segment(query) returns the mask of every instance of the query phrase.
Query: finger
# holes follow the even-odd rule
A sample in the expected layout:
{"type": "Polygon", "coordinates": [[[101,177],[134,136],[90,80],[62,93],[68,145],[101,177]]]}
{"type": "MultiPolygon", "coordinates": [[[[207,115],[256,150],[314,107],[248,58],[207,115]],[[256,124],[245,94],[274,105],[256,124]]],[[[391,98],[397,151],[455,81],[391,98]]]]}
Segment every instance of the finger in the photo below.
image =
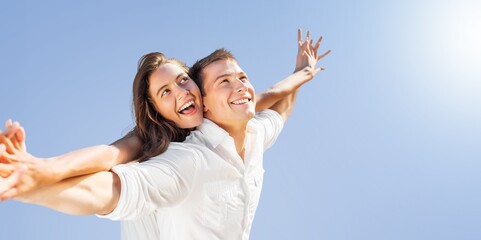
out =
{"type": "Polygon", "coordinates": [[[317,60],[319,60],[326,56],[327,55],[332,51],[330,50],[327,51],[323,54],[319,56],[318,56],[317,60]]]}
{"type": "Polygon", "coordinates": [[[322,41],[323,37],[321,35],[313,48],[315,52],[316,51],[317,52],[320,45],[322,41]]]}
{"type": "Polygon", "coordinates": [[[307,41],[303,42],[303,43],[301,47],[301,50],[303,50],[307,49],[308,45],[308,42],[307,41]]]}
{"type": "Polygon", "coordinates": [[[19,122],[15,121],[15,122],[12,123],[14,124],[10,124],[10,125],[7,129],[5,133],[5,134],[7,138],[11,138],[19,128],[20,126],[19,122]]]}
{"type": "Polygon", "coordinates": [[[17,132],[21,131],[20,130],[20,126],[19,122],[15,121],[12,126],[12,130],[7,137],[12,141],[12,145],[18,150],[21,149],[21,144],[16,137],[17,132]]]}
{"type": "Polygon", "coordinates": [[[19,130],[15,133],[15,137],[18,142],[20,143],[20,147],[25,151],[26,151],[25,141],[26,137],[25,129],[24,128],[20,126],[19,130]]]}
{"type": "Polygon", "coordinates": [[[3,144],[6,148],[6,152],[11,153],[13,153],[15,150],[15,148],[10,139],[6,138],[3,134],[0,134],[0,144],[3,144]]]}
{"type": "Polygon", "coordinates": [[[319,56],[319,59],[321,59],[327,55],[332,51],[330,50],[327,51],[323,54],[319,56]]]}
{"type": "Polygon", "coordinates": [[[323,68],[317,68],[313,70],[312,71],[312,75],[314,76],[319,72],[325,69],[323,68]]]}
{"type": "Polygon", "coordinates": [[[305,54],[309,57],[307,58],[312,58],[314,57],[314,53],[312,52],[312,48],[311,50],[309,45],[307,45],[306,47],[305,54]]]}
{"type": "Polygon", "coordinates": [[[3,151],[0,155],[0,163],[4,163],[8,164],[12,163],[16,161],[18,161],[13,158],[13,155],[12,155],[5,151],[3,151]]]}
{"type": "Polygon", "coordinates": [[[4,146],[1,148],[3,151],[4,152],[10,152],[10,154],[13,150],[10,140],[6,138],[3,134],[0,134],[0,145],[4,146]]]}
{"type": "Polygon", "coordinates": [[[299,27],[297,32],[298,34],[298,42],[301,42],[302,44],[302,31],[299,27]]]}
{"type": "Polygon", "coordinates": [[[10,119],[8,119],[5,123],[5,129],[8,129],[12,124],[12,120],[10,119]]]}
{"type": "Polygon", "coordinates": [[[11,119],[8,119],[5,123],[5,132],[3,132],[3,133],[8,139],[9,135],[11,135],[13,128],[13,123],[11,119]]]}
{"type": "Polygon", "coordinates": [[[0,201],[4,201],[9,200],[17,196],[19,192],[18,189],[19,188],[14,187],[4,192],[0,197],[0,201]]]}
{"type": "Polygon", "coordinates": [[[301,47],[300,51],[304,53],[308,52],[307,51],[308,46],[308,42],[306,40],[301,47]]]}
{"type": "Polygon", "coordinates": [[[11,122],[13,121],[9,119],[5,124],[5,132],[3,133],[7,138],[11,138],[15,133],[15,132],[18,128],[20,126],[17,121],[17,124],[11,122]]]}
{"type": "Polygon", "coordinates": [[[13,171],[15,170],[15,166],[11,164],[8,164],[0,163],[0,177],[4,177],[3,178],[10,176],[13,171]]]}
{"type": "Polygon", "coordinates": [[[310,31],[307,31],[306,37],[306,41],[309,41],[310,39],[310,31]]]}
{"type": "Polygon", "coordinates": [[[15,162],[18,162],[18,160],[12,158],[12,155],[11,155],[7,153],[3,153],[2,157],[1,155],[0,158],[0,163],[9,164],[11,164],[15,162]]]}
{"type": "Polygon", "coordinates": [[[2,144],[0,144],[0,163],[8,163],[8,159],[4,156],[5,149],[6,150],[4,145],[2,144]]]}
{"type": "Polygon", "coordinates": [[[21,176],[25,171],[26,170],[26,166],[24,165],[19,165],[15,170],[8,178],[4,179],[4,181],[0,182],[0,194],[4,194],[2,193],[12,188],[17,184],[21,176]]]}
{"type": "Polygon", "coordinates": [[[12,159],[12,155],[9,154],[6,150],[6,148],[4,144],[0,143],[0,163],[6,163],[8,164],[13,162],[12,159]]]}
{"type": "Polygon", "coordinates": [[[8,159],[10,158],[8,158],[4,155],[1,155],[3,156],[0,156],[0,164],[9,164],[12,162],[8,159]]]}
{"type": "Polygon", "coordinates": [[[16,132],[16,136],[18,141],[22,142],[25,141],[26,137],[25,129],[22,126],[21,128],[20,126],[19,131],[16,132]]]}

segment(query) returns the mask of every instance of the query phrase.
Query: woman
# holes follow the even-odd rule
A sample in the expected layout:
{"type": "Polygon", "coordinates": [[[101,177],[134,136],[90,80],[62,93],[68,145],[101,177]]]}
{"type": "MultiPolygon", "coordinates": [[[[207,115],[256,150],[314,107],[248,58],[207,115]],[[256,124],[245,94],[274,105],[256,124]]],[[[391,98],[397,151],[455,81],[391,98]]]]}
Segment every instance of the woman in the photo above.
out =
{"type": "MultiPolygon", "coordinates": [[[[201,111],[197,111],[196,122],[180,123],[183,129],[177,128],[172,121],[166,121],[162,114],[158,114],[157,109],[161,109],[149,96],[149,85],[148,78],[158,65],[166,61],[175,63],[188,74],[188,68],[181,62],[174,59],[167,59],[160,53],[152,53],[140,58],[138,65],[138,71],[134,79],[133,90],[133,107],[135,115],[136,127],[129,134],[110,145],[99,145],[78,150],[63,155],[25,163],[31,166],[24,175],[28,175],[16,185],[3,183],[0,187],[0,200],[5,200],[40,187],[50,185],[71,177],[102,171],[108,171],[115,165],[128,162],[137,159],[141,161],[160,154],[165,151],[170,141],[179,142],[183,141],[191,129],[199,125],[201,121],[201,111]],[[27,179],[37,179],[33,181],[27,179]]],[[[292,75],[264,92],[256,95],[256,111],[268,108],[304,83],[310,80],[313,76],[301,76],[296,78],[292,75]]],[[[19,124],[8,120],[6,124],[6,135],[0,134],[0,143],[4,143],[10,153],[14,152],[21,156],[25,156],[24,131],[19,124]],[[20,144],[13,146],[8,139],[20,144]]],[[[308,65],[307,61],[308,57],[307,51],[311,51],[319,60],[331,51],[328,51],[317,57],[317,51],[320,45],[322,38],[318,40],[314,46],[309,46],[312,42],[308,31],[306,40],[302,42],[302,34],[299,28],[298,33],[298,52],[295,73],[308,65]]],[[[11,166],[0,165],[0,177],[6,177],[15,169],[11,166]]],[[[195,105],[203,106],[198,101],[195,105]]],[[[16,156],[10,156],[14,160],[16,156]]]]}
{"type": "MultiPolygon", "coordinates": [[[[182,141],[188,134],[190,129],[200,124],[202,120],[201,96],[199,89],[187,74],[187,70],[183,64],[173,59],[166,59],[161,53],[152,53],[144,56],[139,62],[139,69],[134,81],[134,106],[136,117],[135,135],[144,143],[141,153],[141,161],[166,151],[169,141],[182,141]]],[[[119,200],[120,193],[118,176],[109,171],[67,180],[53,187],[44,188],[23,198],[30,202],[38,203],[62,211],[74,214],[86,213],[75,211],[86,209],[92,213],[107,214],[114,210],[119,200]],[[81,185],[87,182],[104,185],[113,191],[103,191],[95,194],[95,199],[82,198],[82,193],[77,190],[71,190],[70,186],[79,184],[81,185]],[[44,199],[44,195],[67,199],[71,202],[61,206],[53,199],[44,199]],[[101,206],[97,205],[99,201],[103,203],[101,206]]],[[[180,146],[183,144],[171,144],[171,148],[157,161],[157,165],[152,167],[168,171],[191,169],[197,173],[210,173],[211,168],[199,168],[194,161],[184,160],[190,158],[194,159],[196,152],[191,152],[188,148],[196,149],[192,146],[180,146]],[[182,158],[175,161],[169,161],[169,156],[175,159],[179,154],[182,158]]],[[[260,98],[260,106],[265,106],[274,103],[281,97],[292,91],[313,77],[312,69],[306,74],[302,72],[280,83],[268,93],[263,94],[260,98]]],[[[317,50],[320,40],[312,48],[309,36],[299,49],[297,70],[301,69],[303,64],[314,64],[327,53],[318,57],[317,50]],[[309,62],[305,58],[316,59],[309,62]]],[[[170,221],[157,226],[170,233],[162,236],[183,238],[195,236],[190,225],[184,225],[170,221]],[[173,227],[188,226],[184,230],[191,231],[188,235],[183,231],[168,231],[165,225],[174,224],[173,227]]],[[[165,205],[175,206],[186,199],[185,195],[175,192],[160,196],[166,198],[165,205]]],[[[157,215],[149,215],[140,222],[159,223],[159,219],[169,219],[169,210],[164,210],[157,215]]],[[[207,236],[220,234],[229,229],[223,229],[203,227],[197,229],[207,236]]],[[[120,149],[126,146],[135,146],[138,141],[132,136],[117,143],[120,149]]],[[[181,174],[175,178],[180,180],[180,184],[194,184],[189,179],[193,175],[181,174]]],[[[137,232],[137,237],[159,237],[147,229],[141,232],[137,232]]],[[[18,154],[11,149],[19,148],[19,143],[14,136],[12,143],[9,147],[10,153],[18,154]]],[[[123,158],[122,150],[118,150],[114,159],[123,158]]],[[[104,146],[94,150],[99,152],[106,151],[104,146]]],[[[82,151],[69,155],[85,155],[82,151]]],[[[188,210],[196,203],[186,206],[188,210]]],[[[83,171],[92,171],[92,168],[85,169],[83,171]]],[[[172,179],[166,178],[164,182],[168,182],[172,179]]],[[[154,166],[155,159],[150,161],[154,166]]],[[[188,186],[181,189],[189,188],[196,189],[188,186]]],[[[158,230],[150,229],[160,234],[158,230]]],[[[177,181],[174,185],[179,185],[177,181]]],[[[108,146],[107,151],[111,150],[108,146]]]]}

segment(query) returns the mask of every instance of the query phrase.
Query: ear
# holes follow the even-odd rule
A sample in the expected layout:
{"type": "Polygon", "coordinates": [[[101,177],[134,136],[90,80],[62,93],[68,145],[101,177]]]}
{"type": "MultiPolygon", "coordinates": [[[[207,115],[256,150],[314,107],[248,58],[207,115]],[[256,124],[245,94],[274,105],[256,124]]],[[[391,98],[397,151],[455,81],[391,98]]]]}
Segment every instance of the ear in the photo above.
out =
{"type": "Polygon", "coordinates": [[[203,112],[204,114],[209,111],[207,107],[204,105],[203,106],[203,112]]]}

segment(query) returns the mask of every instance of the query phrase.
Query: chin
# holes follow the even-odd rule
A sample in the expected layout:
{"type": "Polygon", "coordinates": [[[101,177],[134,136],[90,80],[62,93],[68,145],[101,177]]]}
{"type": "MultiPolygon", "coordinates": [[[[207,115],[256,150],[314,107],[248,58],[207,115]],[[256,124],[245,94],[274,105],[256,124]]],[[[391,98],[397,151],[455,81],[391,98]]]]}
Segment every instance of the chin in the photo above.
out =
{"type": "Polygon", "coordinates": [[[184,121],[183,124],[175,124],[179,127],[183,129],[189,129],[194,128],[202,124],[203,119],[204,118],[200,117],[195,119],[191,119],[188,121],[184,121]]]}
{"type": "Polygon", "coordinates": [[[255,108],[253,108],[249,110],[248,114],[250,117],[251,118],[255,116],[255,108]]]}
{"type": "Polygon", "coordinates": [[[242,119],[244,119],[248,121],[252,119],[255,115],[255,112],[254,111],[250,112],[249,112],[245,114],[244,113],[242,119]]]}

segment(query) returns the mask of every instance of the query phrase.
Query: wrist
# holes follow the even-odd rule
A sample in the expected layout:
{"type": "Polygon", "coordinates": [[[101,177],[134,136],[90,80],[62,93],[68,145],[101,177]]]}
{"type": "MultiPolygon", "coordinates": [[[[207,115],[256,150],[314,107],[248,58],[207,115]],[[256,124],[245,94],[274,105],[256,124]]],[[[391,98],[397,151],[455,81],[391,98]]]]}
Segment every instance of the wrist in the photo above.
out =
{"type": "Polygon", "coordinates": [[[46,181],[50,184],[56,183],[70,177],[70,173],[68,172],[68,168],[66,168],[67,164],[62,164],[62,163],[59,158],[60,157],[53,157],[49,158],[39,159],[44,163],[43,165],[43,169],[45,172],[47,177],[46,181]]]}
{"type": "Polygon", "coordinates": [[[28,204],[33,203],[32,198],[31,200],[31,195],[28,193],[24,193],[26,194],[22,194],[14,197],[11,199],[19,202],[27,203],[28,204]]]}
{"type": "Polygon", "coordinates": [[[315,69],[309,66],[305,66],[307,67],[302,68],[299,72],[304,75],[305,80],[307,81],[311,80],[314,76],[315,75],[314,72],[315,69]]]}

